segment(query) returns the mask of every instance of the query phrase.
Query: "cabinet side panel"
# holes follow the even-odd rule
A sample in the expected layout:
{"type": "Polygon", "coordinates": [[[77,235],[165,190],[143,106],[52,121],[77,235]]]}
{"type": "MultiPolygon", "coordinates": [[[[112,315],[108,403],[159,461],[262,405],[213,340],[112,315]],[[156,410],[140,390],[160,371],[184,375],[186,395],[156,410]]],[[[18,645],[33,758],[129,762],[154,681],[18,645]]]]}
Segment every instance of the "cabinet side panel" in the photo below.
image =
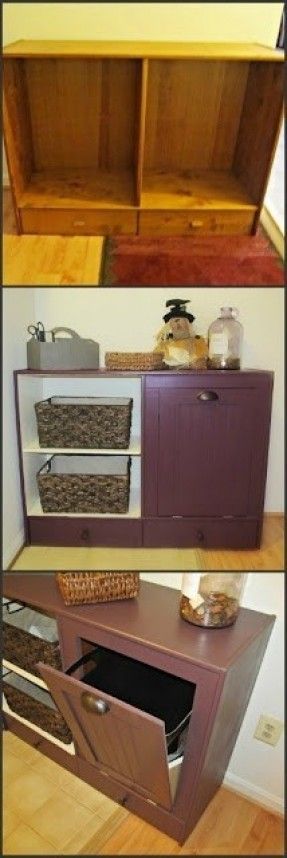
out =
{"type": "Polygon", "coordinates": [[[234,159],[234,172],[242,181],[255,203],[261,204],[265,191],[272,162],[275,147],[280,128],[280,119],[282,114],[283,92],[283,65],[275,63],[252,62],[250,66],[247,84],[245,101],[242,113],[234,159]]]}
{"type": "Polygon", "coordinates": [[[228,671],[216,715],[212,732],[202,768],[185,832],[186,836],[190,833],[223,780],[246,710],[263,658],[271,632],[274,618],[270,617],[270,623],[263,633],[257,637],[232,668],[228,671]]]}
{"type": "Polygon", "coordinates": [[[24,60],[5,59],[3,65],[3,80],[4,96],[3,119],[8,163],[12,185],[16,199],[21,194],[29,180],[33,169],[33,152],[30,121],[28,103],[26,95],[24,60]]]}

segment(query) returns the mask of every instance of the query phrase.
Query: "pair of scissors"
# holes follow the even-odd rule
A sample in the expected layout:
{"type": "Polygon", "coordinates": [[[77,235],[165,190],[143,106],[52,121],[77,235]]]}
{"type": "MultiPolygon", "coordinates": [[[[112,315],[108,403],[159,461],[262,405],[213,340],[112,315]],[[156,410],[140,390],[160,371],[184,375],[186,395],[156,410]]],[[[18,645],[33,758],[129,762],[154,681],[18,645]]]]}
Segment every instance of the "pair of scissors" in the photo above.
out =
{"type": "Polygon", "coordinates": [[[44,326],[42,322],[38,322],[34,325],[29,325],[27,329],[30,334],[38,341],[40,341],[44,342],[46,338],[45,335],[45,331],[44,326]]]}

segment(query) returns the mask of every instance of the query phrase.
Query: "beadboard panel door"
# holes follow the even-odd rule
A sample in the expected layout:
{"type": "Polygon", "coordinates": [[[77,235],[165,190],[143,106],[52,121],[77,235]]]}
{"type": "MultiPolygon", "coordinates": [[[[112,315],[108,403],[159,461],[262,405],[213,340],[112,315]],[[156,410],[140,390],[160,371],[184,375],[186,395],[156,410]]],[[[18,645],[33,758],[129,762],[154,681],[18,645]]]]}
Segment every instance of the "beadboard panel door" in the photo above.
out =
{"type": "Polygon", "coordinates": [[[78,745],[81,758],[93,765],[97,765],[108,774],[119,778],[121,782],[134,787],[144,796],[158,803],[167,809],[171,809],[171,798],[169,781],[164,722],[82,682],[66,675],[44,664],[40,664],[41,673],[71,730],[78,745]],[[97,714],[95,707],[99,700],[107,706],[106,714],[97,714]],[[87,711],[85,702],[88,693],[90,711],[87,711]]]}

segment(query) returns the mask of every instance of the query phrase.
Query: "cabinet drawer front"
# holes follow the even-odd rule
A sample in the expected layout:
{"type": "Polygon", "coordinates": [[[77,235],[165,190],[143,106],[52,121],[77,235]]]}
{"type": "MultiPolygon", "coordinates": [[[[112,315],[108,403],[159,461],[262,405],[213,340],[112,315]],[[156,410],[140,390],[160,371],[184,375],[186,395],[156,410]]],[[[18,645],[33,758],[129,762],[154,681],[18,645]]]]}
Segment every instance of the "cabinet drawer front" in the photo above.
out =
{"type": "Polygon", "coordinates": [[[25,742],[34,747],[50,759],[52,759],[64,768],[78,775],[78,759],[76,754],[68,752],[54,742],[47,739],[33,728],[33,725],[29,726],[18,720],[12,715],[5,713],[5,724],[9,730],[25,742]]]}
{"type": "Polygon", "coordinates": [[[171,809],[171,799],[164,722],[113,697],[94,687],[40,663],[41,674],[72,733],[77,744],[81,758],[92,765],[98,766],[126,785],[130,786],[167,809],[171,809]],[[101,700],[101,713],[96,709],[101,700]]]}
{"type": "Polygon", "coordinates": [[[69,518],[62,518],[43,516],[32,516],[28,518],[29,525],[30,543],[38,545],[71,546],[89,546],[138,547],[142,545],[142,525],[141,520],[101,519],[89,519],[73,517],[69,518]]]}
{"type": "Polygon", "coordinates": [[[24,233],[44,234],[85,235],[135,234],[137,229],[137,217],[136,212],[132,211],[117,210],[97,211],[83,210],[21,209],[21,220],[24,233]]]}
{"type": "Polygon", "coordinates": [[[161,211],[144,211],[139,214],[139,233],[142,235],[216,235],[239,234],[249,234],[252,229],[254,218],[254,210],[216,210],[210,211],[202,210],[170,211],[165,210],[161,211]]]}
{"type": "Polygon", "coordinates": [[[182,547],[189,548],[194,547],[235,549],[254,548],[258,547],[258,523],[257,519],[244,520],[199,518],[195,519],[173,518],[145,519],[143,527],[145,547],[182,547]]]}

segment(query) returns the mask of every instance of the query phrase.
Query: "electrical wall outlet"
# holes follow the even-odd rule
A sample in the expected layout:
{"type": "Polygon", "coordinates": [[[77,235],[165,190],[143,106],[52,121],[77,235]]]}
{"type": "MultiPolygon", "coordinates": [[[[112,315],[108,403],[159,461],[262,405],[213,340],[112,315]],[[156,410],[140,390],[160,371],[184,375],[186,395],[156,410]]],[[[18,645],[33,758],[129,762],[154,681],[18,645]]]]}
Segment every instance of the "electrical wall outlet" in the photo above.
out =
{"type": "Polygon", "coordinates": [[[259,720],[253,737],[273,746],[277,745],[280,737],[283,730],[283,722],[271,716],[261,715],[259,720]]]}

